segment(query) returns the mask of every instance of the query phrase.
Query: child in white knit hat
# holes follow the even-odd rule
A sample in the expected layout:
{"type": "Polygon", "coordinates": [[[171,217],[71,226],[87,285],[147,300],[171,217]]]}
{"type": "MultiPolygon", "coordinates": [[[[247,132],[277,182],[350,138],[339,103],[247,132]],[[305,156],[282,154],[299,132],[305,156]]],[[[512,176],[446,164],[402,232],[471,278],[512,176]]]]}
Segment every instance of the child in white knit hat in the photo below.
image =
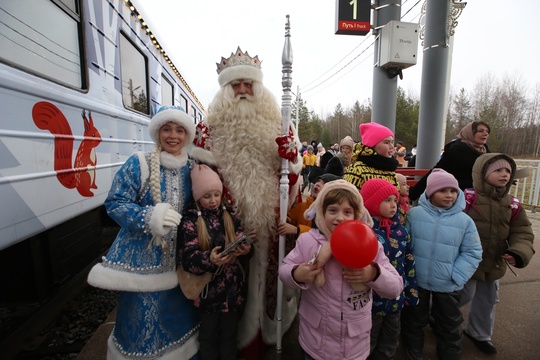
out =
{"type": "Polygon", "coordinates": [[[403,291],[403,281],[385,255],[381,244],[377,242],[378,250],[373,262],[362,269],[347,269],[332,256],[330,245],[332,232],[341,223],[348,220],[362,220],[371,226],[373,222],[363,204],[362,198],[355,186],[344,180],[335,180],[324,185],[314,202],[306,212],[306,217],[314,218],[315,228],[300,235],[293,250],[287,255],[279,269],[279,278],[289,287],[303,290],[299,311],[300,319],[299,342],[306,354],[305,359],[328,359],[357,360],[366,359],[370,352],[370,342],[372,290],[384,298],[395,298],[403,291]]]}
{"type": "MultiPolygon", "coordinates": [[[[179,277],[182,289],[188,297],[194,298],[195,304],[199,309],[201,320],[198,339],[200,344],[199,352],[201,359],[237,359],[237,329],[241,311],[244,305],[247,287],[245,273],[239,259],[250,255],[251,245],[247,243],[240,244],[235,250],[226,254],[221,252],[244,235],[242,227],[225,206],[223,200],[223,185],[218,174],[206,165],[195,165],[191,172],[192,190],[195,202],[190,205],[183,215],[178,234],[179,268],[179,277]],[[200,294],[188,294],[184,287],[190,284],[182,284],[181,270],[200,277],[206,274],[208,282],[200,294]]],[[[187,277],[193,281],[199,281],[197,276],[187,277]]],[[[253,231],[249,236],[254,237],[253,231]]]]}
{"type": "Polygon", "coordinates": [[[426,190],[419,200],[419,204],[408,211],[406,227],[412,240],[412,249],[415,261],[419,301],[417,306],[404,306],[401,317],[401,336],[409,359],[423,359],[424,328],[428,323],[431,312],[434,322],[433,328],[437,338],[437,353],[439,358],[459,359],[462,349],[462,336],[461,325],[464,320],[459,307],[460,291],[476,270],[481,260],[482,250],[476,226],[470,217],[463,212],[465,205],[465,198],[455,177],[442,169],[435,168],[428,177],[426,190]],[[430,311],[430,298],[432,302],[430,311]]]}
{"type": "Polygon", "coordinates": [[[410,208],[409,187],[406,176],[400,173],[396,173],[397,181],[399,185],[399,197],[398,195],[399,211],[400,221],[403,226],[406,222],[406,218],[407,219],[406,215],[410,208]]]}

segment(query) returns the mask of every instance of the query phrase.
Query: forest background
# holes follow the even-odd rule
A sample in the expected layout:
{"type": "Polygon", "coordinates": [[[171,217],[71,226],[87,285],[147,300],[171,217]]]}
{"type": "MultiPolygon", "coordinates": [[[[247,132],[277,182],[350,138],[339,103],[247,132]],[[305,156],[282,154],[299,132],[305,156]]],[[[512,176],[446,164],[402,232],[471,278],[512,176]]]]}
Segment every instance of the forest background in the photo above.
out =
{"type": "MultiPolygon", "coordinates": [[[[497,80],[493,74],[487,74],[480,78],[471,90],[461,89],[456,92],[450,92],[446,122],[445,144],[452,140],[468,122],[482,120],[490,124],[491,130],[488,146],[492,152],[503,152],[513,157],[526,158],[540,158],[540,84],[529,85],[521,76],[507,76],[497,80]]],[[[309,143],[313,140],[322,143],[326,149],[331,144],[338,143],[348,134],[356,141],[360,141],[359,124],[371,121],[371,99],[349,105],[337,104],[332,114],[323,119],[313,111],[308,110],[308,106],[299,95],[293,104],[292,119],[296,119],[297,105],[298,101],[298,130],[300,139],[309,143]]],[[[407,93],[399,86],[397,93],[395,141],[402,141],[409,151],[417,141],[417,135],[420,104],[418,97],[407,93]]]]}

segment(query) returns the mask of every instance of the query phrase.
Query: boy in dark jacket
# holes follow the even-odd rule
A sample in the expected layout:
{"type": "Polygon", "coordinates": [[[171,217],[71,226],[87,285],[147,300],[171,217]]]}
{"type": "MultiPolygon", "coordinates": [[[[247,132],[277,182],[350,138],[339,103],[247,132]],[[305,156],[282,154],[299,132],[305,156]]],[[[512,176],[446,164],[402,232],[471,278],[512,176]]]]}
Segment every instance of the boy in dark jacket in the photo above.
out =
{"type": "Polygon", "coordinates": [[[468,321],[465,331],[465,335],[470,338],[478,349],[487,354],[496,354],[497,350],[491,341],[495,316],[495,306],[498,300],[499,279],[506,273],[507,264],[521,269],[528,265],[534,253],[533,242],[534,236],[531,224],[519,201],[508,193],[515,176],[516,164],[509,156],[499,153],[489,153],[480,156],[475,162],[472,172],[474,189],[465,189],[465,195],[467,203],[466,212],[474,220],[480,236],[483,251],[482,260],[476,272],[464,287],[462,293],[461,306],[470,302],[468,321]]]}

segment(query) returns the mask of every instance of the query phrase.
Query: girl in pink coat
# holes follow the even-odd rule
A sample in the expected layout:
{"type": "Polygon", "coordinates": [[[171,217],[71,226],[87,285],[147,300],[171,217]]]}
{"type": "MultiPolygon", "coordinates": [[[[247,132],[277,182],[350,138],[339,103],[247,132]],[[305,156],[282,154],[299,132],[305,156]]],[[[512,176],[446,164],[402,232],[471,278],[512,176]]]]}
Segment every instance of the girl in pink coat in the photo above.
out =
{"type": "Polygon", "coordinates": [[[382,245],[378,242],[378,252],[372,264],[360,269],[346,269],[332,256],[329,241],[332,232],[337,225],[347,220],[361,220],[372,226],[372,220],[356,187],[345,180],[336,180],[325,185],[314,202],[306,212],[306,217],[314,218],[315,227],[308,232],[301,234],[297,241],[296,246],[286,257],[279,270],[279,276],[286,286],[303,290],[299,312],[300,320],[299,342],[306,354],[306,359],[365,359],[369,356],[370,344],[372,290],[382,297],[395,298],[403,291],[403,281],[384,253],[382,245]]]}

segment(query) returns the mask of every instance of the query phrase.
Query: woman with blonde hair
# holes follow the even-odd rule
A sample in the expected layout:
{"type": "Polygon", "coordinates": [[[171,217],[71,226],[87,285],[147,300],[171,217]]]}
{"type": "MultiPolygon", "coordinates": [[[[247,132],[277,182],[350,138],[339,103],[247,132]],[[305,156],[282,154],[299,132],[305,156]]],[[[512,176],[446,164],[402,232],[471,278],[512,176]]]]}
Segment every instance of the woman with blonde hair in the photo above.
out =
{"type": "Polygon", "coordinates": [[[180,107],[163,106],[151,119],[148,129],[155,146],[152,152],[139,152],[131,156],[116,173],[104,205],[109,216],[122,227],[102,262],[93,267],[88,277],[88,284],[104,289],[118,291],[118,302],[115,326],[108,340],[108,359],[150,358],[155,359],[189,359],[197,355],[199,345],[197,340],[199,320],[194,304],[184,296],[179,287],[176,271],[176,247],[177,227],[180,222],[184,205],[192,201],[190,172],[194,163],[183,147],[192,143],[195,133],[195,128],[192,118],[180,107]]]}

